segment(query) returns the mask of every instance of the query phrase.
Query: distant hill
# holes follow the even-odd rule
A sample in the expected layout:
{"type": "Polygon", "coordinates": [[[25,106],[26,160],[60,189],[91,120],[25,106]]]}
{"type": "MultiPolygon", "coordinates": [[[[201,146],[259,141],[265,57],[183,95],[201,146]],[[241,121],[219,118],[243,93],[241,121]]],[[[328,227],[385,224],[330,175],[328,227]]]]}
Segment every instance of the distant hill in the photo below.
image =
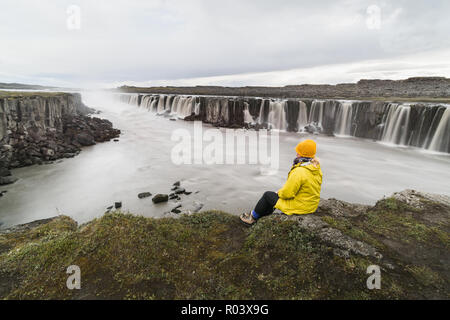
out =
{"type": "Polygon", "coordinates": [[[249,86],[241,87],[205,86],[179,87],[174,86],[158,87],[146,87],[122,86],[116,89],[122,92],[168,94],[207,95],[241,96],[292,98],[352,99],[371,98],[382,98],[395,97],[407,99],[410,98],[424,98],[433,99],[437,98],[446,100],[450,98],[450,79],[443,77],[415,77],[403,80],[382,80],[378,79],[370,80],[365,79],[361,80],[356,83],[346,83],[334,85],[322,84],[315,85],[311,84],[291,85],[280,87],[249,86]]]}
{"type": "Polygon", "coordinates": [[[38,90],[53,89],[57,89],[58,87],[45,86],[28,84],[14,83],[0,83],[0,89],[7,89],[26,90],[38,90]]]}

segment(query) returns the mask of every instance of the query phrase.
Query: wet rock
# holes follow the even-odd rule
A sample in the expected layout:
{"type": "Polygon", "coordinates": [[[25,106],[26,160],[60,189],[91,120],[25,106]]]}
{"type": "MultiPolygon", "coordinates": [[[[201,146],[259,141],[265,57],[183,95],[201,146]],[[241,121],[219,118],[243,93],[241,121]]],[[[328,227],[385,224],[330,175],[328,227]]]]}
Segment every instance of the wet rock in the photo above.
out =
{"type": "Polygon", "coordinates": [[[114,208],[112,207],[114,206],[110,206],[106,208],[108,211],[114,208]]]}
{"type": "Polygon", "coordinates": [[[186,195],[190,195],[192,192],[185,191],[184,194],[186,195]]]}
{"type": "Polygon", "coordinates": [[[11,176],[7,176],[5,177],[0,177],[0,185],[4,185],[11,184],[17,181],[18,179],[18,178],[11,176]]]}
{"type": "Polygon", "coordinates": [[[173,182],[173,186],[178,187],[180,186],[180,181],[178,181],[174,183],[173,182]]]}
{"type": "Polygon", "coordinates": [[[159,194],[155,195],[152,199],[153,203],[154,203],[157,204],[155,203],[167,202],[169,197],[167,194],[159,194]]]}
{"type": "Polygon", "coordinates": [[[118,139],[113,139],[114,142],[118,142],[120,140],[118,139]]]}
{"type": "Polygon", "coordinates": [[[76,154],[74,153],[67,153],[63,154],[63,157],[66,158],[71,158],[75,157],[76,154]]]}
{"type": "Polygon", "coordinates": [[[181,194],[185,192],[185,189],[183,188],[177,187],[174,191],[175,194],[181,194]]]}
{"type": "Polygon", "coordinates": [[[122,207],[122,202],[115,202],[114,206],[116,210],[117,209],[118,209],[122,207]]]}
{"type": "Polygon", "coordinates": [[[138,196],[139,199],[141,199],[149,197],[152,195],[150,192],[142,192],[144,193],[139,193],[138,196]]]}

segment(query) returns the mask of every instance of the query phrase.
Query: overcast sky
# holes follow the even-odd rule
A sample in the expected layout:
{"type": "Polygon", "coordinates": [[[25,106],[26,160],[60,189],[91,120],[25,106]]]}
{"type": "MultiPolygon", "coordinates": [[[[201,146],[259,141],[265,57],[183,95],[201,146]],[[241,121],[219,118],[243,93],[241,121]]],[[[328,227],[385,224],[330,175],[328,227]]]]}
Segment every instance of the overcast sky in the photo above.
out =
{"type": "Polygon", "coordinates": [[[361,78],[385,78],[398,79],[414,76],[450,76],[450,0],[401,0],[395,1],[359,0],[318,0],[314,1],[288,0],[267,1],[263,0],[150,0],[146,1],[130,0],[69,0],[2,0],[0,10],[0,82],[14,82],[66,86],[112,86],[124,84],[145,85],[280,85],[310,83],[331,83],[354,82],[361,78]]]}

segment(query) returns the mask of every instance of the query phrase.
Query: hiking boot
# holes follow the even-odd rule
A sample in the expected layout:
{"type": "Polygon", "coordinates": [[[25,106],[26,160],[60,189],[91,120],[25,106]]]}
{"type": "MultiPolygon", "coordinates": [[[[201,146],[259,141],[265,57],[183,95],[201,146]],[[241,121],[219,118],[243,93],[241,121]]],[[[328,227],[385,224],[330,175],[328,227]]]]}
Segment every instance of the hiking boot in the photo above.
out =
{"type": "Polygon", "coordinates": [[[256,223],[258,221],[254,219],[251,213],[244,213],[240,216],[240,220],[245,224],[249,226],[250,226],[256,223]]]}

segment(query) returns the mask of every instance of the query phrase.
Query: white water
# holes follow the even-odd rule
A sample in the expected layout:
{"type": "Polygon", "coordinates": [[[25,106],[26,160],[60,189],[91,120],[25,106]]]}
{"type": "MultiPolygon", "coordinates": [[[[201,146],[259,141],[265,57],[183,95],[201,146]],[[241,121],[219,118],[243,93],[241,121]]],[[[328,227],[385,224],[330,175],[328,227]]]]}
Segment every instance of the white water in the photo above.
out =
{"type": "Polygon", "coordinates": [[[302,131],[303,128],[308,124],[307,107],[305,103],[301,101],[300,101],[298,118],[297,122],[298,126],[298,131],[302,131]]]}
{"type": "Polygon", "coordinates": [[[335,134],[339,136],[351,136],[351,131],[352,109],[352,102],[341,102],[338,109],[336,125],[335,126],[335,134]]]}
{"type": "Polygon", "coordinates": [[[447,108],[444,112],[431,142],[429,148],[429,150],[437,151],[441,151],[442,147],[442,146],[446,145],[448,146],[450,142],[450,108],[447,108]]]}
{"type": "Polygon", "coordinates": [[[310,115],[309,118],[309,123],[316,123],[321,127],[322,127],[323,115],[324,101],[320,101],[316,100],[312,102],[310,115]]]}
{"type": "Polygon", "coordinates": [[[138,199],[137,194],[141,192],[168,193],[173,182],[181,180],[182,186],[191,191],[201,191],[183,197],[183,206],[188,207],[195,201],[205,203],[204,209],[218,209],[237,214],[251,209],[265,190],[277,190],[283,185],[295,154],[295,146],[302,139],[311,138],[316,140],[324,174],[322,197],[327,198],[333,197],[347,201],[373,204],[382,197],[407,188],[428,192],[450,194],[448,183],[450,179],[450,156],[425,153],[412,148],[393,148],[368,140],[355,138],[341,139],[327,136],[280,132],[279,158],[280,167],[275,175],[262,175],[260,165],[174,165],[171,160],[171,150],[177,143],[170,140],[174,130],[182,128],[193,133],[193,123],[181,120],[171,121],[164,117],[158,116],[146,109],[119,102],[104,95],[90,93],[82,95],[85,103],[102,111],[100,116],[111,120],[122,132],[119,142],[107,142],[84,148],[79,156],[49,165],[27,167],[13,170],[13,174],[21,179],[15,183],[1,188],[9,191],[0,200],[0,221],[6,226],[51,217],[63,212],[81,222],[85,222],[99,216],[115,201],[123,201],[123,210],[147,216],[160,216],[175,206],[174,202],[154,205],[150,198],[138,199]]]}
{"type": "Polygon", "coordinates": [[[406,145],[407,143],[406,139],[408,132],[408,127],[410,111],[411,109],[409,105],[405,105],[391,104],[388,114],[382,138],[383,143],[384,142],[401,145],[406,145]]]}
{"type": "Polygon", "coordinates": [[[286,112],[287,102],[285,101],[280,101],[276,100],[278,101],[270,101],[269,108],[268,122],[270,125],[272,129],[283,130],[284,132],[287,128],[286,112]]]}

